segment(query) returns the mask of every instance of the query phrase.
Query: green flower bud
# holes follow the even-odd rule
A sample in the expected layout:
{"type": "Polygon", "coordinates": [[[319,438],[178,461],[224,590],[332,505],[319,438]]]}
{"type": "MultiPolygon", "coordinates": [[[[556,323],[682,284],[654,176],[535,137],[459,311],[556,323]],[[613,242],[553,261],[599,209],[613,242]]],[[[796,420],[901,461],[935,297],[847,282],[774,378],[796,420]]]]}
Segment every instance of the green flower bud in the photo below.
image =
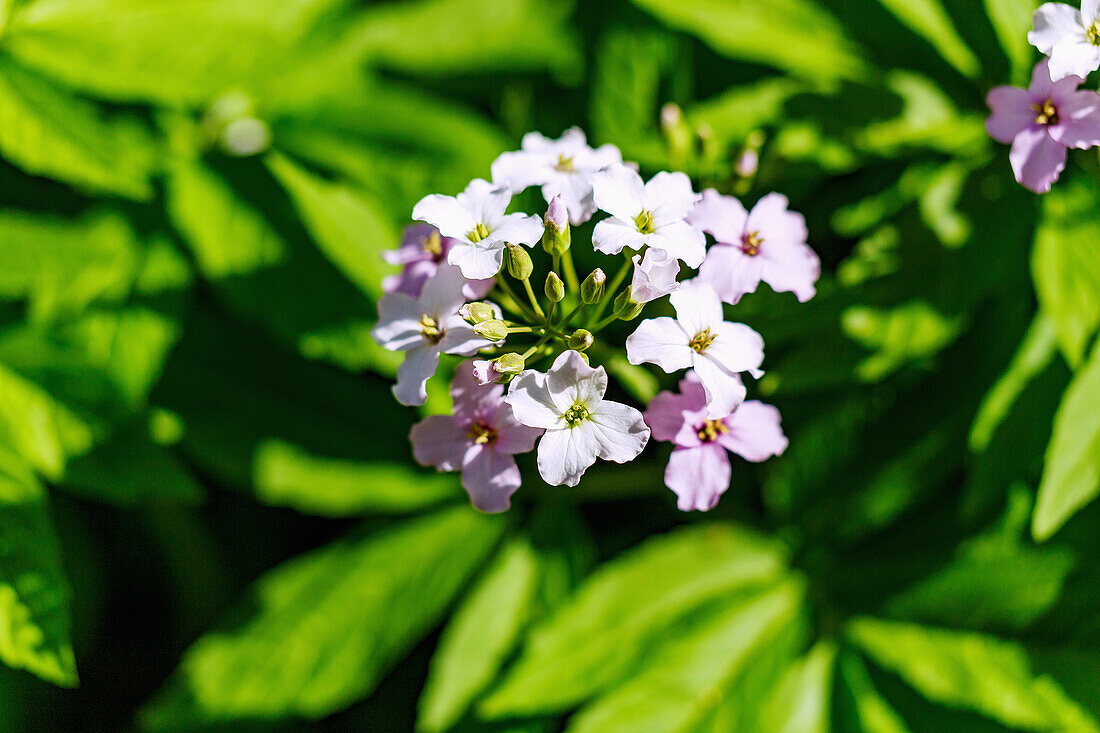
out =
{"type": "Polygon", "coordinates": [[[565,295],[565,287],[563,281],[555,272],[551,271],[548,275],[545,281],[544,292],[547,298],[552,302],[556,303],[561,301],[565,295]]]}
{"type": "Polygon", "coordinates": [[[606,281],[606,276],[602,269],[598,268],[590,273],[581,284],[580,289],[580,296],[583,303],[589,305],[599,302],[603,295],[606,281]]]}
{"type": "Polygon", "coordinates": [[[544,234],[542,238],[542,245],[545,251],[552,255],[562,255],[569,250],[571,243],[571,234],[567,210],[559,194],[551,200],[544,221],[544,234]]]}
{"type": "Polygon", "coordinates": [[[474,326],[473,329],[476,334],[491,341],[500,341],[505,339],[508,333],[508,328],[504,321],[497,319],[491,319],[482,322],[474,326]]]}
{"type": "Polygon", "coordinates": [[[519,245],[512,243],[506,243],[505,263],[508,273],[513,277],[519,280],[525,280],[529,278],[533,271],[533,263],[529,255],[524,248],[519,245]]]}
{"type": "Polygon", "coordinates": [[[616,299],[614,304],[616,317],[621,320],[627,321],[632,320],[638,316],[644,307],[644,304],[637,303],[631,299],[629,290],[624,290],[616,299]]]}
{"type": "Polygon", "coordinates": [[[503,374],[514,374],[523,371],[525,364],[523,356],[517,353],[507,353],[502,355],[493,361],[494,366],[497,371],[503,374]]]}
{"type": "Polygon", "coordinates": [[[590,347],[594,343],[594,339],[592,335],[588,330],[582,329],[578,329],[568,337],[567,344],[569,349],[583,352],[590,347]]]}
{"type": "Polygon", "coordinates": [[[492,306],[483,302],[475,302],[464,305],[459,311],[459,315],[472,325],[476,325],[488,320],[496,319],[496,313],[492,306]]]}

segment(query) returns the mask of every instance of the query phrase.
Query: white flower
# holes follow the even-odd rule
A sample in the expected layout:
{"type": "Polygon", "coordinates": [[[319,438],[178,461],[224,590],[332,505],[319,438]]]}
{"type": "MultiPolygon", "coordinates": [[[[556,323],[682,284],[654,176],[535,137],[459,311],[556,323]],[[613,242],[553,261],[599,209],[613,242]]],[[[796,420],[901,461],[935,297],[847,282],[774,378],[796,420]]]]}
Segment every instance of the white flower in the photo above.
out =
{"type": "Polygon", "coordinates": [[[588,146],[584,132],[577,128],[570,128],[556,141],[535,132],[527,133],[523,138],[520,151],[504,153],[492,164],[492,176],[494,183],[506,185],[517,192],[533,185],[539,185],[548,204],[557,195],[561,196],[568,210],[571,223],[576,226],[588,221],[597,210],[593,198],[592,178],[595,173],[612,165],[622,163],[621,153],[616,146],[608,144],[595,149],[588,146]]]}
{"type": "Polygon", "coordinates": [[[596,174],[593,179],[595,205],[612,216],[596,224],[593,234],[594,248],[607,254],[618,254],[625,246],[638,251],[647,245],[683,261],[691,267],[699,267],[705,256],[705,234],[683,220],[701,197],[693,191],[689,177],[682,173],[660,172],[644,185],[638,173],[622,164],[596,174]]]}
{"type": "Polygon", "coordinates": [[[1083,79],[1100,66],[1100,0],[1083,0],[1081,10],[1063,3],[1048,2],[1037,9],[1033,17],[1034,30],[1028,33],[1028,41],[1049,57],[1049,68],[1051,80],[1056,82],[1069,76],[1077,76],[1083,79]]]}
{"type": "Polygon", "coordinates": [[[724,322],[720,298],[709,285],[689,283],[669,297],[676,312],[676,318],[662,317],[643,321],[626,342],[628,360],[633,364],[654,363],[668,373],[688,368],[694,368],[705,390],[708,418],[717,419],[729,415],[745,398],[746,392],[738,373],[744,371],[759,377],[763,355],[763,341],[760,335],[744,324],[724,322]]]}
{"type": "Polygon", "coordinates": [[[634,255],[632,259],[634,266],[630,298],[636,303],[647,303],[676,291],[680,285],[676,279],[680,270],[679,261],[662,250],[647,249],[644,256],[634,255]]]}
{"type": "Polygon", "coordinates": [[[504,214],[513,196],[508,188],[494,185],[482,179],[474,179],[463,192],[454,197],[436,194],[425,196],[413,209],[412,218],[435,226],[443,236],[457,240],[448,252],[448,262],[459,267],[466,278],[473,280],[492,278],[501,270],[506,242],[531,246],[542,238],[543,222],[537,217],[518,213],[504,214]]]}
{"type": "Polygon", "coordinates": [[[602,399],[609,381],[603,367],[591,368],[577,351],[567,351],[559,355],[546,375],[529,369],[512,381],[506,400],[518,421],[526,426],[546,429],[538,447],[537,464],[544,481],[552,485],[577,485],[586,469],[594,463],[597,457],[619,463],[631,461],[643,451],[651,433],[639,411],[629,406],[602,399]]]}
{"type": "Polygon", "coordinates": [[[397,384],[392,388],[396,398],[402,405],[422,405],[426,399],[426,384],[438,367],[440,353],[472,355],[482,348],[489,346],[491,342],[477,335],[458,313],[465,300],[462,292],[467,280],[457,267],[443,264],[426,283],[418,300],[402,292],[383,295],[378,304],[379,320],[372,333],[376,341],[387,350],[406,352],[406,357],[397,372],[397,384]]]}

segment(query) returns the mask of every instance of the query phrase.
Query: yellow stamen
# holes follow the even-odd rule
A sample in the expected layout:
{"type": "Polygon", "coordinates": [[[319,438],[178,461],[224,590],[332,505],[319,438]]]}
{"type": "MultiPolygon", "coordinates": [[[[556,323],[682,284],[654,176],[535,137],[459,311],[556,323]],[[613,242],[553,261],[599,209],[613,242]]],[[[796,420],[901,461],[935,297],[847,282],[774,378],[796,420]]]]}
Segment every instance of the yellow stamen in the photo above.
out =
{"type": "Polygon", "coordinates": [[[689,343],[689,347],[698,353],[703,353],[713,342],[716,338],[717,334],[712,334],[710,328],[707,327],[696,334],[689,343]]]}
{"type": "Polygon", "coordinates": [[[742,251],[749,256],[756,256],[759,252],[760,246],[763,244],[764,240],[760,235],[759,231],[753,231],[746,234],[742,237],[742,251]]]}
{"type": "Polygon", "coordinates": [[[1041,104],[1032,104],[1031,108],[1036,114],[1035,122],[1040,125],[1058,125],[1059,118],[1057,109],[1051,100],[1048,99],[1041,104]]]}
{"type": "Polygon", "coordinates": [[[729,433],[729,428],[720,420],[707,419],[702,427],[698,430],[697,434],[700,440],[704,442],[713,442],[722,434],[729,433]]]}
{"type": "Polygon", "coordinates": [[[497,438],[497,433],[492,427],[483,421],[478,420],[471,425],[467,436],[472,439],[475,444],[482,445],[492,444],[497,438]]]}
{"type": "Polygon", "coordinates": [[[573,157],[569,157],[559,154],[557,163],[555,169],[560,172],[571,173],[574,171],[573,157]]]}
{"type": "Polygon", "coordinates": [[[582,404],[575,404],[565,412],[564,417],[569,427],[573,427],[578,424],[590,418],[591,414],[587,407],[582,404]]]}
{"type": "Polygon", "coordinates": [[[490,231],[484,223],[479,222],[467,235],[467,236],[471,242],[476,243],[485,239],[490,235],[490,231]]]}
{"type": "Polygon", "coordinates": [[[635,217],[635,223],[639,232],[643,234],[650,234],[655,232],[655,228],[652,213],[648,211],[644,210],[635,217]]]}
{"type": "Polygon", "coordinates": [[[441,339],[443,335],[442,331],[437,320],[430,315],[424,314],[419,322],[422,334],[430,343],[438,343],[441,339]]]}
{"type": "Polygon", "coordinates": [[[434,231],[431,235],[421,238],[420,241],[422,251],[435,257],[442,255],[442,243],[440,234],[434,231]]]}

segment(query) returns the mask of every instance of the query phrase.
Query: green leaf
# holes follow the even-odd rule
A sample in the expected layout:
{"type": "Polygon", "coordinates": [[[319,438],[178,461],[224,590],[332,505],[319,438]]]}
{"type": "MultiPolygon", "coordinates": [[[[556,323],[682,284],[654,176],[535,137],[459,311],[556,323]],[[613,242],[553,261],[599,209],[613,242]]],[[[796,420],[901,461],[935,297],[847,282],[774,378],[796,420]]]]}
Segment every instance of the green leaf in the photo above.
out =
{"type": "Polygon", "coordinates": [[[775,580],[783,571],[784,555],[777,545],[730,525],[709,525],[680,530],[650,540],[594,572],[569,601],[533,631],[517,663],[500,686],[483,703],[479,712],[490,717],[531,714],[572,705],[628,675],[645,653],[646,646],[661,635],[671,623],[709,599],[775,580]]]}
{"type": "Polygon", "coordinates": [[[349,43],[372,64],[413,73],[450,74],[480,71],[549,69],[562,73],[577,73],[582,63],[579,44],[566,23],[573,3],[565,0],[418,0],[392,5],[384,5],[366,10],[349,33],[349,43]]]}
{"type": "Polygon", "coordinates": [[[831,702],[834,671],[837,651],[834,643],[822,640],[802,659],[797,661],[791,666],[768,698],[762,702],[762,714],[757,725],[757,730],[779,733],[827,733],[830,729],[831,702]]]}
{"type": "Polygon", "coordinates": [[[475,698],[492,680],[517,642],[522,628],[527,621],[538,589],[541,574],[538,556],[527,541],[517,538],[503,548],[461,604],[441,636],[418,707],[417,729],[426,733],[435,733],[447,730],[456,722],[475,698]]]}
{"type": "Polygon", "coordinates": [[[464,507],[413,520],[385,532],[343,540],[277,567],[258,581],[242,622],[201,638],[186,653],[176,678],[144,711],[143,722],[150,728],[192,730],[198,725],[244,719],[295,716],[317,719],[343,708],[373,691],[383,673],[429,630],[499,538],[504,523],[464,507]]]}
{"type": "Polygon", "coordinates": [[[277,263],[283,259],[285,247],[279,235],[268,221],[248,203],[225,181],[200,161],[180,158],[171,161],[167,183],[167,206],[170,215],[194,253],[199,267],[207,277],[215,279],[248,273],[277,263]]]}
{"type": "Polygon", "coordinates": [[[687,633],[661,645],[644,661],[645,666],[637,675],[582,709],[570,719],[568,733],[675,733],[691,731],[721,703],[724,689],[797,617],[804,591],[802,583],[792,579],[766,590],[732,601],[719,613],[711,614],[687,633]]]}
{"type": "Polygon", "coordinates": [[[153,150],[147,130],[133,119],[119,115],[110,118],[95,104],[69,95],[45,80],[9,62],[0,67],[0,154],[30,174],[55,178],[90,192],[115,194],[129,198],[146,199],[152,195],[149,181],[153,160],[153,150]]]}
{"type": "Polygon", "coordinates": [[[383,251],[397,245],[397,236],[389,219],[374,200],[365,193],[344,185],[326,181],[316,177],[284,156],[272,152],[266,159],[271,171],[283,184],[294,201],[306,227],[321,250],[347,277],[372,299],[382,296],[381,280],[391,270],[382,257],[383,251]]]}
{"type": "Polygon", "coordinates": [[[863,361],[858,368],[859,378],[869,382],[879,382],[911,361],[927,358],[937,353],[953,342],[962,330],[962,322],[959,318],[949,319],[922,301],[912,301],[895,308],[886,310],[865,306],[852,306],[843,313],[841,325],[847,335],[864,346],[877,352],[863,361]]]}
{"type": "Polygon", "coordinates": [[[971,427],[969,442],[972,451],[981,452],[988,446],[996,430],[1005,419],[1016,400],[1023,392],[1034,377],[1043,372],[1053,359],[1057,346],[1057,336],[1053,323],[1040,313],[1033,321],[1008,367],[998,380],[986,394],[971,427]]]}
{"type": "Polygon", "coordinates": [[[1027,33],[1033,29],[1033,14],[1039,4],[1039,0],[984,0],[985,10],[1005,52],[1011,62],[1012,72],[1012,82],[1022,86],[1027,85],[1034,63],[1034,47],[1028,42],[1027,33]]]}
{"type": "Polygon", "coordinates": [[[1055,730],[1100,731],[1095,720],[1066,695],[1052,678],[1034,674],[1027,652],[1019,644],[973,633],[941,630],[910,624],[861,618],[848,623],[847,636],[879,665],[895,673],[928,699],[948,706],[977,712],[1013,728],[1038,731],[1055,730]]]}
{"type": "Polygon", "coordinates": [[[1076,369],[1084,358],[1090,338],[1100,323],[1100,258],[1095,257],[1095,245],[1100,239],[1100,222],[1095,215],[1100,203],[1100,195],[1092,184],[1077,179],[1059,187],[1043,198],[1043,215],[1032,252],[1031,265],[1033,279],[1041,310],[1053,321],[1058,333],[1058,341],[1066,360],[1076,369]]]}
{"type": "Polygon", "coordinates": [[[828,81],[859,78],[869,73],[859,48],[847,38],[837,20],[815,3],[804,0],[774,0],[764,3],[747,0],[700,0],[688,3],[671,0],[634,0],[635,4],[652,13],[672,27],[694,33],[717,51],[732,58],[770,64],[807,79],[828,81]]]}
{"type": "Polygon", "coordinates": [[[870,733],[909,733],[909,729],[899,714],[890,705],[877,690],[865,664],[857,654],[842,649],[837,660],[838,686],[837,703],[840,730],[870,733]]]}
{"type": "Polygon", "coordinates": [[[1034,538],[1041,541],[1050,537],[1077,511],[1100,493],[1100,345],[1094,349],[1087,364],[1076,374],[1064,396],[1056,414],[1053,432],[1047,451],[1032,524],[1034,538]]]}
{"type": "MultiPolygon", "coordinates": [[[[10,666],[27,670],[50,682],[67,687],[77,686],[75,660],[70,644],[70,590],[62,568],[57,539],[48,517],[44,496],[16,503],[0,502],[0,659],[10,666]]],[[[12,482],[24,483],[23,495],[40,494],[41,490],[29,474],[15,475],[0,467],[0,486],[12,482]]]]}
{"type": "Polygon", "coordinates": [[[399,463],[368,463],[320,457],[280,440],[267,440],[256,449],[253,470],[255,495],[260,502],[276,506],[288,506],[305,513],[334,517],[376,512],[405,512],[415,510],[462,495],[454,476],[428,474],[399,463]]]}
{"type": "Polygon", "coordinates": [[[959,35],[952,20],[939,0],[878,0],[892,13],[907,26],[929,41],[941,56],[966,76],[973,77],[980,73],[981,67],[978,59],[959,35]]]}

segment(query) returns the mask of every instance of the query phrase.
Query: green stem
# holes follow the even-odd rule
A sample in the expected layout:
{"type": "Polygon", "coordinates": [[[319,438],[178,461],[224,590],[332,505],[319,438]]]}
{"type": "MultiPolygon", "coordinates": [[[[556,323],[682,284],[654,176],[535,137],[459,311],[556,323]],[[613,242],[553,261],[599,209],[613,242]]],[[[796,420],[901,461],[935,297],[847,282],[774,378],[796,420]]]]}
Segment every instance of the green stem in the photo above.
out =
{"type": "Polygon", "coordinates": [[[545,319],[545,314],[541,307],[530,283],[529,278],[526,278],[522,280],[523,285],[531,304],[538,319],[545,319]]]}
{"type": "Polygon", "coordinates": [[[510,298],[512,309],[531,320],[535,320],[534,314],[528,307],[524,305],[521,299],[507,283],[501,273],[496,276],[497,286],[510,298]]]}
{"type": "Polygon", "coordinates": [[[568,287],[574,292],[579,294],[579,282],[572,258],[571,250],[567,250],[562,258],[562,264],[568,287]]]}
{"type": "MultiPolygon", "coordinates": [[[[604,297],[598,305],[596,310],[589,319],[589,325],[598,321],[610,303],[612,303],[616,295],[616,292],[621,285],[632,266],[632,261],[628,254],[626,262],[620,268],[612,280],[606,288],[604,297]]],[[[599,329],[601,325],[594,326],[590,325],[588,330],[599,329]]]]}

